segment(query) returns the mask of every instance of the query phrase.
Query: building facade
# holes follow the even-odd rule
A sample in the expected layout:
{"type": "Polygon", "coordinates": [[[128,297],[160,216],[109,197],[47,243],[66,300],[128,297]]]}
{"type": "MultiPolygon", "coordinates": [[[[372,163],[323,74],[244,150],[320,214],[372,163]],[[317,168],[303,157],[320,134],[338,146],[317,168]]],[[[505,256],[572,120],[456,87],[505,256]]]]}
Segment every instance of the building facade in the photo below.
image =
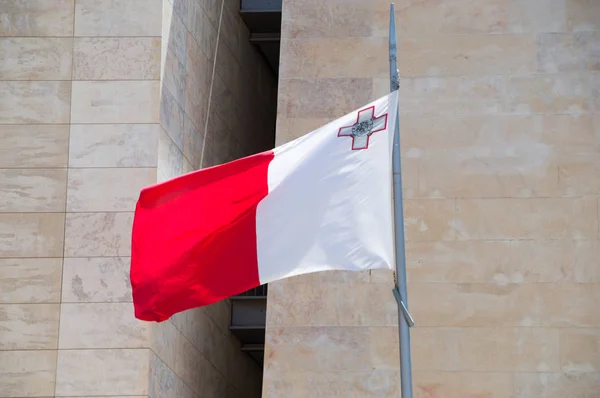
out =
{"type": "MultiPolygon", "coordinates": [[[[437,1],[402,0],[396,2],[400,80],[400,120],[405,206],[409,305],[417,326],[411,330],[415,397],[561,398],[559,397],[600,397],[600,312],[595,308],[600,300],[600,249],[598,235],[599,162],[599,87],[600,2],[572,0],[459,0],[437,1]]],[[[335,273],[296,278],[269,286],[263,397],[399,397],[399,369],[396,304],[391,291],[393,276],[387,271],[358,274],[335,273]]],[[[389,1],[330,0],[326,1],[284,1],[283,10],[277,128],[277,143],[286,142],[389,91],[388,40],[389,1]]]]}
{"type": "MultiPolygon", "coordinates": [[[[297,277],[269,285],[263,366],[241,350],[241,341],[230,332],[232,300],[182,313],[159,325],[134,320],[128,273],[132,215],[139,188],[200,168],[218,164],[284,143],[385,94],[389,90],[388,41],[389,2],[380,0],[262,0],[263,7],[282,5],[278,68],[248,40],[250,33],[239,0],[0,0],[0,398],[46,397],[183,398],[399,397],[400,391],[396,306],[391,272],[327,273],[297,277]]],[[[600,177],[600,0],[402,0],[396,2],[400,87],[400,108],[410,309],[416,322],[412,335],[414,390],[417,398],[600,398],[600,177]]]]}
{"type": "Polygon", "coordinates": [[[276,79],[249,41],[236,1],[122,0],[10,0],[0,3],[0,204],[0,397],[240,397],[260,397],[261,367],[240,349],[240,344],[229,331],[230,304],[228,300],[208,308],[186,312],[158,325],[134,320],[129,277],[130,236],[134,206],[141,187],[197,169],[221,163],[271,147],[275,131],[276,79]]]}

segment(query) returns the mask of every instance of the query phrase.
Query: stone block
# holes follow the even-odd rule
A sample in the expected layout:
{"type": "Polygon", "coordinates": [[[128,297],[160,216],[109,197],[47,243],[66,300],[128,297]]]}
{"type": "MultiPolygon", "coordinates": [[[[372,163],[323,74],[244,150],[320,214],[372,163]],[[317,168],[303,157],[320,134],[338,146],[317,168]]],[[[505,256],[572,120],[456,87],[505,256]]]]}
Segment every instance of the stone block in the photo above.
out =
{"type": "Polygon", "coordinates": [[[65,189],[67,177],[67,169],[0,169],[0,212],[63,212],[65,208],[66,194],[65,189]]]}
{"type": "Polygon", "coordinates": [[[74,212],[133,211],[142,189],[156,182],[156,170],[152,168],[73,168],[69,170],[67,192],[67,211],[74,212]]]}
{"type": "Polygon", "coordinates": [[[17,36],[24,37],[39,36],[68,37],[73,35],[74,4],[75,0],[57,0],[50,2],[46,0],[9,0],[3,4],[3,8],[0,11],[0,19],[3,23],[0,26],[0,36],[17,36]]]}
{"type": "Polygon", "coordinates": [[[124,2],[115,2],[111,0],[77,0],[75,7],[75,19],[74,32],[75,36],[161,36],[162,0],[136,0],[124,2]]]}
{"type": "Polygon", "coordinates": [[[0,303],[56,303],[60,302],[62,264],[62,259],[58,258],[11,258],[7,259],[0,259],[0,303]]]}
{"type": "Polygon", "coordinates": [[[2,382],[0,385],[0,395],[7,397],[47,397],[54,396],[57,350],[27,350],[25,351],[0,351],[0,378],[2,382]]]}
{"type": "Polygon", "coordinates": [[[31,38],[22,37],[18,38],[0,38],[0,74],[3,80],[70,80],[72,68],[73,44],[72,39],[66,38],[31,38]]]}
{"type": "Polygon", "coordinates": [[[64,303],[61,305],[59,349],[98,349],[110,347],[115,348],[143,348],[149,346],[150,324],[134,319],[134,309],[132,303],[64,303]]]}
{"type": "Polygon", "coordinates": [[[69,117],[71,94],[71,82],[67,81],[6,81],[0,83],[0,92],[3,94],[0,97],[0,118],[4,124],[16,124],[39,123],[46,124],[69,123],[69,117]]]}
{"type": "Polygon", "coordinates": [[[29,258],[40,257],[61,257],[64,239],[65,213],[5,213],[0,215],[0,249],[0,257],[4,258],[25,257],[29,258]]]}
{"type": "Polygon", "coordinates": [[[131,230],[133,222],[133,213],[124,212],[112,213],[97,212],[95,213],[67,213],[65,225],[65,244],[64,253],[65,257],[82,257],[86,256],[95,257],[131,256],[131,230]]]}
{"type": "Polygon", "coordinates": [[[0,350],[49,350],[56,349],[58,340],[59,304],[0,304],[0,350]]]}
{"type": "Polygon", "coordinates": [[[70,126],[69,157],[69,166],[76,168],[86,167],[90,168],[119,167],[156,167],[157,163],[158,137],[161,128],[155,124],[115,124],[79,125],[75,124],[70,126]]]}
{"type": "Polygon", "coordinates": [[[158,123],[160,102],[159,93],[161,84],[157,81],[74,81],[71,114],[71,123],[83,123],[158,123]]]}
{"type": "Polygon", "coordinates": [[[62,303],[83,302],[131,302],[130,261],[129,257],[88,257],[84,258],[64,258],[62,282],[62,303]]]}
{"type": "Polygon", "coordinates": [[[149,355],[151,350],[145,349],[89,349],[87,350],[59,350],[56,374],[56,390],[55,395],[59,397],[78,396],[124,395],[139,396],[148,394],[149,355]]]}
{"type": "Polygon", "coordinates": [[[160,57],[161,41],[160,37],[135,37],[101,38],[90,37],[92,38],[76,38],[74,43],[73,58],[73,80],[158,80],[160,76],[160,57]]]}

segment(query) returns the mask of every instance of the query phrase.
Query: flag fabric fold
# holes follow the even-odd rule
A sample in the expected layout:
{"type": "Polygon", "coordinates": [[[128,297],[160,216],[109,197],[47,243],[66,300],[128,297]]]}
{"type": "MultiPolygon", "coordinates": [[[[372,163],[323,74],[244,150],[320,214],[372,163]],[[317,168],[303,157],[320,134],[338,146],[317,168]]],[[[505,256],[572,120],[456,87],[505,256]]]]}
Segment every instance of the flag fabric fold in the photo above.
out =
{"type": "Polygon", "coordinates": [[[221,165],[193,172],[143,189],[136,206],[133,227],[130,277],[136,318],[149,321],[164,321],[177,312],[210,304],[260,285],[301,274],[331,270],[357,271],[380,268],[392,269],[394,264],[391,156],[398,97],[395,91],[301,137],[269,151],[250,156],[221,165]]]}

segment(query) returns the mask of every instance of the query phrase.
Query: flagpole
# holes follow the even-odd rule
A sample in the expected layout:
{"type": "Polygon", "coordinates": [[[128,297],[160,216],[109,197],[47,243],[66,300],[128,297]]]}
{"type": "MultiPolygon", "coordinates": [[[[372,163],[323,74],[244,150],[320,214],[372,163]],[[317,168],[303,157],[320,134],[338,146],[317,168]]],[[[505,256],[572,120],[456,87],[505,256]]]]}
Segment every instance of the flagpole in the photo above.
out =
{"type": "MultiPolygon", "coordinates": [[[[393,152],[392,156],[393,176],[395,246],[396,263],[395,282],[393,293],[398,304],[398,311],[399,333],[401,386],[402,398],[413,398],[410,344],[410,327],[415,325],[408,310],[405,253],[404,223],[403,216],[402,189],[399,120],[399,113],[397,109],[393,141],[393,152]]],[[[395,27],[394,4],[392,3],[390,9],[389,46],[390,76],[390,92],[399,89],[399,74],[397,66],[396,31],[395,27]]]]}

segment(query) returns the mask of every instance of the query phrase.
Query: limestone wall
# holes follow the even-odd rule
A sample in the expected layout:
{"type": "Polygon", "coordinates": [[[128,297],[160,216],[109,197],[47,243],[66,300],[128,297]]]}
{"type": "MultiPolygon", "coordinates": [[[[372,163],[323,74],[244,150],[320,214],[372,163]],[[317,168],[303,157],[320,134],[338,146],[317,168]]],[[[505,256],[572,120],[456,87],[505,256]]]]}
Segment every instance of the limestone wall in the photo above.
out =
{"type": "MultiPolygon", "coordinates": [[[[600,158],[600,76],[599,72],[600,2],[579,0],[476,0],[434,1],[396,0],[400,83],[400,114],[410,306],[417,325],[411,332],[415,397],[592,398],[600,392],[600,262],[598,209],[600,158]]],[[[334,273],[316,274],[269,285],[264,397],[399,397],[399,377],[396,304],[391,292],[392,276],[388,271],[356,274],[334,273]]],[[[317,0],[284,1],[277,134],[277,143],[287,142],[388,92],[388,41],[389,1],[317,0]]]]}
{"type": "Polygon", "coordinates": [[[172,2],[160,0],[8,0],[0,3],[0,397],[143,397],[221,397],[259,396],[260,368],[239,351],[238,344],[228,332],[229,303],[225,302],[206,309],[182,314],[158,326],[134,320],[129,279],[130,236],[134,205],[141,187],[194,169],[223,162],[270,146],[273,136],[268,124],[268,104],[275,100],[275,83],[251,48],[233,1],[176,1],[174,14],[172,2]]]}
{"type": "Polygon", "coordinates": [[[158,0],[128,2],[55,0],[3,1],[0,11],[0,182],[0,351],[0,397],[33,397],[123,395],[147,395],[149,360],[149,328],[133,319],[128,276],[129,234],[138,188],[156,181],[160,75],[161,7],[158,0]]]}

